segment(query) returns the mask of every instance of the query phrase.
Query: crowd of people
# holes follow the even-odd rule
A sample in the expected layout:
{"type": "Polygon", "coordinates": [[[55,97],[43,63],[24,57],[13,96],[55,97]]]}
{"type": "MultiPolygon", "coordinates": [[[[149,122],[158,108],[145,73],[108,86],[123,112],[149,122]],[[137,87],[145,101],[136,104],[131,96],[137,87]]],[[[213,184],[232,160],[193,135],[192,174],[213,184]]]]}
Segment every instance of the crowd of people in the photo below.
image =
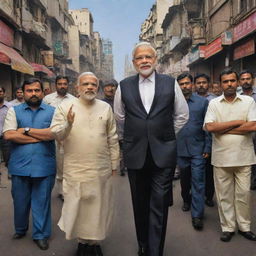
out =
{"type": "Polygon", "coordinates": [[[204,206],[212,207],[216,204],[213,199],[215,193],[222,232],[219,240],[229,242],[235,233],[238,225],[238,234],[249,240],[256,241],[256,236],[251,230],[250,201],[250,190],[256,190],[256,163],[255,150],[256,140],[254,134],[256,130],[256,96],[253,73],[247,70],[242,71],[239,75],[232,69],[226,69],[220,75],[219,81],[211,83],[210,77],[206,74],[200,73],[193,78],[190,73],[182,73],[176,78],[156,72],[157,56],[156,51],[148,42],[140,42],[132,51],[134,67],[138,74],[124,79],[118,84],[114,79],[103,83],[104,99],[98,99],[99,79],[92,72],[85,72],[79,75],[76,86],[78,98],[68,93],[69,81],[68,76],[56,76],[56,91],[45,96],[42,82],[36,78],[27,79],[15,93],[16,99],[10,102],[5,101],[5,89],[0,86],[0,143],[3,160],[7,166],[12,185],[12,192],[14,211],[14,239],[22,239],[28,230],[30,210],[33,218],[32,239],[41,250],[48,250],[51,233],[51,193],[56,180],[58,195],[63,202],[61,216],[58,225],[65,234],[67,240],[78,239],[76,256],[103,256],[100,242],[105,239],[112,224],[115,201],[113,194],[113,178],[119,170],[123,177],[127,171],[130,186],[139,256],[163,256],[169,206],[173,205],[172,183],[176,169],[179,169],[182,204],[182,211],[191,211],[191,224],[196,231],[202,231],[204,226],[204,206]]]}

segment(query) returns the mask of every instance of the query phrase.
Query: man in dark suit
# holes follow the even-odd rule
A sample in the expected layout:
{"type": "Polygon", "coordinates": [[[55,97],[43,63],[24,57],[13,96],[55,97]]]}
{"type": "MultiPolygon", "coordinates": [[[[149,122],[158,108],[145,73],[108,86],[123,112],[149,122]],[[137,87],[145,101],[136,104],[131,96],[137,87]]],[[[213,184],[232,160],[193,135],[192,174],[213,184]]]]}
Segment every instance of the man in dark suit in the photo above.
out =
{"type": "Polygon", "coordinates": [[[168,209],[172,188],[172,179],[176,164],[176,134],[181,129],[188,119],[188,109],[187,104],[177,83],[174,78],[166,75],[161,75],[155,72],[155,66],[157,61],[155,49],[148,43],[143,42],[136,45],[133,51],[133,63],[135,68],[139,74],[125,79],[121,81],[116,93],[114,104],[114,109],[117,121],[123,126],[123,145],[125,166],[127,167],[131,190],[135,222],[139,250],[138,255],[157,256],[163,255],[163,251],[168,213],[168,209]]]}
{"type": "Polygon", "coordinates": [[[180,179],[181,185],[181,193],[184,203],[182,209],[184,211],[188,211],[191,204],[192,225],[197,230],[203,230],[204,201],[205,181],[205,170],[206,158],[208,158],[211,150],[211,140],[209,134],[202,129],[204,120],[208,105],[208,101],[207,99],[192,93],[193,79],[189,73],[183,73],[177,77],[177,80],[188,104],[189,110],[189,120],[181,130],[178,135],[177,139],[178,159],[178,165],[181,171],[181,175],[180,179]]]}

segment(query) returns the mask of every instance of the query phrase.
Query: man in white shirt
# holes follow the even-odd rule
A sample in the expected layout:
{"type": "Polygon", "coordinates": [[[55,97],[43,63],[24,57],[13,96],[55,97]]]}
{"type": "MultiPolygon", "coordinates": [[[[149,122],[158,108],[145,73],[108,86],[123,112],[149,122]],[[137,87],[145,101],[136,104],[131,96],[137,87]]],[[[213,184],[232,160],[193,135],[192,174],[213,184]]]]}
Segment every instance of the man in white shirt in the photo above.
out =
{"type": "Polygon", "coordinates": [[[21,87],[20,87],[18,88],[17,88],[15,92],[15,97],[16,95],[15,99],[9,102],[12,106],[16,106],[25,102],[24,97],[24,95],[21,87]]]}
{"type": "Polygon", "coordinates": [[[157,59],[155,50],[147,41],[137,44],[133,51],[133,63],[135,68],[139,74],[135,76],[129,77],[121,81],[116,93],[114,103],[114,110],[123,141],[124,163],[128,170],[128,174],[130,182],[137,238],[139,248],[138,255],[160,256],[163,255],[163,251],[168,213],[168,207],[170,203],[172,191],[172,180],[176,165],[176,134],[184,125],[187,122],[189,113],[186,101],[175,79],[169,76],[158,74],[155,70],[157,59]]]}
{"type": "MultiPolygon", "coordinates": [[[[43,100],[44,100],[45,103],[50,105],[56,108],[57,107],[63,102],[67,102],[75,98],[74,96],[68,93],[69,79],[67,76],[64,76],[60,75],[56,77],[55,82],[56,88],[56,92],[54,92],[45,96],[43,100]]],[[[62,186],[63,174],[63,167],[64,153],[63,146],[61,141],[57,141],[59,142],[56,142],[56,158],[57,168],[56,183],[58,190],[59,194],[59,198],[63,200],[62,186]]]]}
{"type": "Polygon", "coordinates": [[[229,242],[234,234],[237,223],[238,227],[238,233],[247,239],[256,241],[256,235],[250,231],[251,218],[250,217],[250,185],[251,165],[256,162],[252,137],[252,131],[256,131],[256,105],[253,98],[246,96],[237,94],[238,80],[238,76],[236,72],[232,70],[224,70],[220,75],[220,80],[223,91],[223,95],[210,101],[208,109],[205,118],[205,128],[212,133],[212,164],[214,167],[214,181],[222,232],[220,240],[224,242],[229,242]]]}

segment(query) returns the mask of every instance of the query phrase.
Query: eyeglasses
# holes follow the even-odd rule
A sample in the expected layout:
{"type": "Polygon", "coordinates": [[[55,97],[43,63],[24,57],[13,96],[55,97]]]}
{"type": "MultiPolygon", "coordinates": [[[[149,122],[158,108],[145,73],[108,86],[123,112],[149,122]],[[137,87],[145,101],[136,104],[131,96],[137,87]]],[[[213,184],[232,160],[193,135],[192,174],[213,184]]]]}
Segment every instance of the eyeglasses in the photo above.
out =
{"type": "Polygon", "coordinates": [[[142,61],[144,59],[148,60],[148,61],[153,59],[156,57],[154,56],[149,55],[145,55],[143,56],[139,56],[134,58],[135,61],[142,61]]]}

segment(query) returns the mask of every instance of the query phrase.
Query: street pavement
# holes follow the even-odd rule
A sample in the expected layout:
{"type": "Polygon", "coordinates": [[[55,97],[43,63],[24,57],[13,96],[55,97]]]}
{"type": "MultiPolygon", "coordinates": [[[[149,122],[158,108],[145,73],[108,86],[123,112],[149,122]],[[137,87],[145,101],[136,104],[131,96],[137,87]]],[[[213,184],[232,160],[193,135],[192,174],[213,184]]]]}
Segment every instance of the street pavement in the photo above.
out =
{"type": "MultiPolygon", "coordinates": [[[[182,201],[180,195],[180,190],[179,181],[174,181],[174,206],[170,207],[165,247],[165,256],[256,256],[256,242],[249,241],[237,234],[232,238],[231,242],[227,243],[221,242],[219,239],[221,233],[218,216],[217,207],[210,208],[206,206],[205,211],[204,231],[195,231],[191,224],[190,212],[181,212],[182,201]]],[[[11,193],[11,182],[7,178],[6,170],[1,167],[2,177],[0,192],[0,256],[75,256],[77,242],[73,240],[66,241],[64,234],[57,226],[61,211],[62,203],[58,197],[55,189],[53,190],[52,199],[52,211],[53,221],[52,226],[53,230],[50,242],[50,248],[46,251],[42,251],[36,246],[31,238],[31,229],[23,239],[17,240],[12,240],[12,236],[14,232],[13,225],[13,211],[11,193]]],[[[137,256],[137,246],[136,241],[128,179],[127,175],[124,177],[118,176],[114,177],[114,181],[116,190],[116,213],[113,223],[113,227],[108,237],[102,244],[102,248],[105,256],[137,256]]],[[[256,213],[256,192],[252,192],[252,231],[256,231],[256,223],[255,219],[256,213]]]]}

